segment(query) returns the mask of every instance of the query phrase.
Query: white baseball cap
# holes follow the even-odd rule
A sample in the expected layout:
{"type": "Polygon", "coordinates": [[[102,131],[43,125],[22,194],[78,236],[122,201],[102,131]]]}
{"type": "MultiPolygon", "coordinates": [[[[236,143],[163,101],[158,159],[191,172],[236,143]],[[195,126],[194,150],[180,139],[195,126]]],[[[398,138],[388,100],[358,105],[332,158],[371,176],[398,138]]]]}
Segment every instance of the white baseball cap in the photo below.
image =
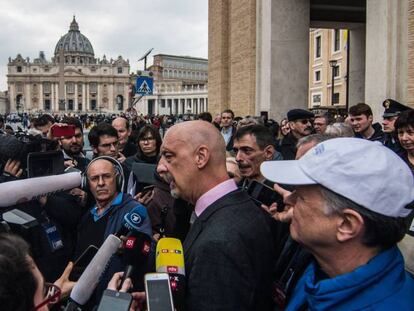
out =
{"type": "Polygon", "coordinates": [[[266,161],[261,164],[261,173],[267,179],[274,182],[291,185],[311,185],[318,184],[372,211],[391,217],[405,217],[413,211],[405,207],[414,201],[414,178],[408,165],[395,153],[380,143],[358,138],[335,138],[320,143],[311,149],[299,160],[279,161],[266,161]]]}

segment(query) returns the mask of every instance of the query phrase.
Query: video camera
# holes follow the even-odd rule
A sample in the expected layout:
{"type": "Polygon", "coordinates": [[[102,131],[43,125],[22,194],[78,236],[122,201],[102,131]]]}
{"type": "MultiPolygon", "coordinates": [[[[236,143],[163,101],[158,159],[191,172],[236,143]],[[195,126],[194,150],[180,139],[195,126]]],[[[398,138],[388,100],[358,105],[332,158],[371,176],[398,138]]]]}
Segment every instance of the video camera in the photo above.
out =
{"type": "Polygon", "coordinates": [[[53,150],[56,150],[58,142],[50,140],[44,138],[40,135],[36,135],[26,132],[17,132],[15,136],[7,135],[0,135],[0,171],[9,159],[18,160],[21,164],[21,168],[26,169],[26,164],[29,153],[36,152],[41,152],[53,150]]]}

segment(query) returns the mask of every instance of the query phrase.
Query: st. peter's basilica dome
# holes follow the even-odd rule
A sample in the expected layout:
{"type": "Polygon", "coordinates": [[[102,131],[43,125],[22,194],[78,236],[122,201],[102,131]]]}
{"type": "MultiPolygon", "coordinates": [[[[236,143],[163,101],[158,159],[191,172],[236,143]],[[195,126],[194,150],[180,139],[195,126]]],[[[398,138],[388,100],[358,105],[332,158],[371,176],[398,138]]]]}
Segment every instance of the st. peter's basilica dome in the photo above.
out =
{"type": "Polygon", "coordinates": [[[68,33],[61,37],[56,45],[54,53],[55,56],[58,56],[60,48],[63,48],[65,55],[76,55],[89,56],[94,57],[94,51],[89,39],[80,32],[78,24],[76,21],[74,16],[69,29],[68,33]]]}

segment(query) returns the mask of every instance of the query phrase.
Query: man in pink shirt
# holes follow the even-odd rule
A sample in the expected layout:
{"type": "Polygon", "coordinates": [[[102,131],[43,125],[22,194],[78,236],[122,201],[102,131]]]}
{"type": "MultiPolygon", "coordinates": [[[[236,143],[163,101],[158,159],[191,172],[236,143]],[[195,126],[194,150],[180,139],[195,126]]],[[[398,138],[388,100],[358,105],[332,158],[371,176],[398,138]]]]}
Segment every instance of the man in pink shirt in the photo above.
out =
{"type": "Polygon", "coordinates": [[[272,266],[275,261],[274,246],[270,224],[270,217],[258,207],[254,203],[244,191],[238,190],[234,181],[229,178],[226,170],[225,145],[223,137],[211,124],[201,121],[191,121],[178,124],[170,128],[165,137],[161,150],[161,158],[157,169],[159,174],[169,182],[172,196],[184,199],[194,205],[196,218],[184,242],[184,250],[187,285],[186,306],[188,310],[272,310],[271,289],[272,266]]]}

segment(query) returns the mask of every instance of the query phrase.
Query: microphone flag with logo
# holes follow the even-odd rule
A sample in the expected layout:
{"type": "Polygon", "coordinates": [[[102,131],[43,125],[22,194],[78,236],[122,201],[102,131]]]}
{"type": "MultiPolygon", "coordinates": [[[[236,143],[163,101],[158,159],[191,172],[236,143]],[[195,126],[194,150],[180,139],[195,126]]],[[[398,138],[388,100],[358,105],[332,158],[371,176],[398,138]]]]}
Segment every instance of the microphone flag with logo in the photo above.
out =
{"type": "Polygon", "coordinates": [[[185,293],[184,291],[185,287],[185,269],[183,248],[180,240],[173,238],[162,238],[157,242],[156,255],[156,272],[160,273],[162,272],[169,273],[171,289],[173,295],[174,305],[177,310],[183,310],[185,293]]]}

